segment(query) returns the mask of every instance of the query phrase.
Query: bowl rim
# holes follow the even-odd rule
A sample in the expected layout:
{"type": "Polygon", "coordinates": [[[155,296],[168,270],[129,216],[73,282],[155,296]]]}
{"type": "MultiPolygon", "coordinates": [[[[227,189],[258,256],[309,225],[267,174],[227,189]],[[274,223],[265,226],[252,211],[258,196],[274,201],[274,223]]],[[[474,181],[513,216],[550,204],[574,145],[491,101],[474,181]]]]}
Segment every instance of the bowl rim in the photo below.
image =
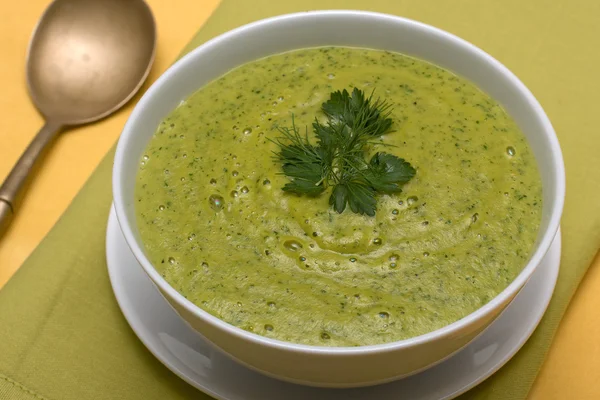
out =
{"type": "Polygon", "coordinates": [[[281,350],[313,354],[347,356],[371,354],[393,351],[424,344],[439,339],[452,336],[462,328],[479,320],[514,296],[531,276],[548,250],[558,230],[564,204],[565,190],[565,180],[564,163],[560,146],[554,130],[550,121],[540,104],[527,87],[505,66],[480,48],[457,36],[441,29],[412,19],[384,13],[358,10],[318,10],[284,14],[252,22],[228,31],[209,40],[185,55],[164,72],[143,95],[133,110],[124,127],[117,144],[114,160],[112,182],[114,203],[117,219],[128,246],[146,273],[163,293],[167,295],[188,312],[217,329],[225,331],[238,339],[281,350]],[[127,145],[135,136],[134,121],[143,116],[146,105],[158,90],[158,88],[169,84],[170,78],[175,75],[182,66],[189,63],[206,51],[247,32],[277,22],[302,19],[313,21],[315,16],[361,17],[398,23],[413,29],[425,31],[429,35],[436,36],[460,46],[486,60],[509,79],[531,106],[542,125],[551,149],[552,172],[555,182],[555,190],[551,195],[556,201],[551,211],[548,226],[527,264],[515,279],[502,291],[486,304],[468,315],[448,325],[421,335],[398,341],[378,344],[352,347],[333,347],[309,345],[273,339],[241,329],[214,316],[192,303],[172,287],[158,272],[145,255],[128,222],[123,191],[124,184],[123,173],[127,145]]]}

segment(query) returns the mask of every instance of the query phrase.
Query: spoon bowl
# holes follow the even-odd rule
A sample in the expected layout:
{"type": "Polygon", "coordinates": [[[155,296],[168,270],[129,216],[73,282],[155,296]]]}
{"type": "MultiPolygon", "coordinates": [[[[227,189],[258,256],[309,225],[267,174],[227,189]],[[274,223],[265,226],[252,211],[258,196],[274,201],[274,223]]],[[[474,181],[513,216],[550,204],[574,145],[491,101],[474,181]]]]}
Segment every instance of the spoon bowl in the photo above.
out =
{"type": "Polygon", "coordinates": [[[46,122],[10,172],[0,188],[0,235],[4,232],[15,211],[15,203],[36,161],[48,145],[63,128],[92,122],[107,116],[118,109],[134,96],[147,77],[154,59],[156,38],[155,21],[149,8],[143,0],[55,0],[47,8],[34,31],[27,53],[27,84],[31,98],[46,122]]]}
{"type": "Polygon", "coordinates": [[[28,50],[27,61],[27,81],[30,94],[37,107],[46,118],[67,125],[83,124],[103,118],[125,104],[137,91],[149,73],[154,55],[155,27],[151,11],[142,0],[57,0],[52,3],[45,12],[35,30],[28,50]]]}

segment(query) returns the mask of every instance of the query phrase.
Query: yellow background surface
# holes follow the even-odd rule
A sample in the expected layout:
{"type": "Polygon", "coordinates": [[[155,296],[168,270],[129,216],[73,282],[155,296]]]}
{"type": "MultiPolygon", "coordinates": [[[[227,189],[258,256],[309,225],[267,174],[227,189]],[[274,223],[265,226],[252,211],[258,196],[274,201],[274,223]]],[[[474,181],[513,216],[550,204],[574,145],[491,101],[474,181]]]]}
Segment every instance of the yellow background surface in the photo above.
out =
{"type": "MultiPolygon", "coordinates": [[[[135,100],[115,115],[96,124],[68,131],[61,135],[43,161],[43,166],[32,179],[24,199],[20,204],[11,228],[0,241],[0,287],[4,284],[42,239],[68,205],[97,164],[116,140],[135,100]]],[[[600,300],[600,258],[597,258],[572,302],[558,331],[547,360],[529,396],[532,400],[572,399],[577,400],[600,399],[600,317],[596,307],[600,300]]],[[[49,2],[48,0],[9,1],[0,2],[0,80],[2,87],[0,94],[0,180],[4,177],[42,124],[42,120],[29,99],[25,84],[25,56],[28,40],[37,20],[49,2]]],[[[218,0],[176,0],[176,8],[173,0],[147,0],[154,13],[158,28],[158,44],[156,61],[145,88],[165,70],[217,5],[218,0]]],[[[580,45],[582,51],[596,51],[592,49],[584,49],[585,42],[573,42],[573,46],[580,45]]]]}

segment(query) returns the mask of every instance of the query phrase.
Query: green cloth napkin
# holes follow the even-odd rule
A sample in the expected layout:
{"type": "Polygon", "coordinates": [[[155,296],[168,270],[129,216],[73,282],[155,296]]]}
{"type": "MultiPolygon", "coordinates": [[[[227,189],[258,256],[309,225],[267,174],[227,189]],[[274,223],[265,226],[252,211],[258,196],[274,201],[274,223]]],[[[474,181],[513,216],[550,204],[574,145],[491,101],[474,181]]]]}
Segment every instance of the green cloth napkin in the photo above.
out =
{"type": "MultiPolygon", "coordinates": [[[[429,23],[459,35],[486,50],[508,66],[529,86],[545,108],[556,127],[563,149],[567,167],[568,196],[563,221],[563,256],[559,282],[550,307],[537,331],[517,356],[496,374],[460,399],[525,399],[534,380],[569,301],[600,243],[600,138],[592,122],[600,86],[596,70],[600,62],[597,52],[586,48],[584,38],[600,37],[600,26],[595,21],[598,5],[594,2],[579,2],[534,0],[527,2],[516,0],[497,2],[477,0],[434,1],[384,0],[306,0],[283,1],[261,0],[224,0],[215,13],[186,48],[186,52],[224,31],[260,18],[288,12],[327,8],[366,9],[397,14],[429,23]]],[[[111,199],[111,170],[113,154],[111,150],[57,224],[17,273],[0,292],[0,399],[54,400],[83,399],[209,399],[182,381],[158,362],[137,339],[120,313],[108,280],[105,257],[105,230],[111,199]]]]}

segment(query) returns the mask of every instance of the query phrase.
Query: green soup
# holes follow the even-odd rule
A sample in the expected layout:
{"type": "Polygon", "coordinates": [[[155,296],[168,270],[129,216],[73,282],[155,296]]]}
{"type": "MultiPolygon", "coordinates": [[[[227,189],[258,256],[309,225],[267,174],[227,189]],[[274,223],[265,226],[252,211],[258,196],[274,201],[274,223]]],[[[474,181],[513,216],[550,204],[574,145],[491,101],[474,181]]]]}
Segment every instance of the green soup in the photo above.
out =
{"type": "MultiPolygon", "coordinates": [[[[135,191],[138,226],[147,254],[156,268],[171,285],[193,303],[230,324],[264,336],[297,343],[331,346],[361,346],[395,341],[423,334],[457,321],[490,301],[518,275],[530,256],[538,231],[542,209],[541,183],[534,157],[517,125],[497,103],[466,80],[429,63],[399,54],[370,50],[338,47],[306,49],[268,57],[242,66],[207,85],[182,103],[160,124],[140,162],[135,191]],[[393,131],[381,138],[386,150],[411,162],[418,172],[399,195],[379,195],[375,217],[350,212],[337,213],[329,206],[326,194],[315,198],[285,193],[281,188],[289,181],[273,154],[279,126],[290,126],[293,114],[297,127],[310,126],[332,91],[356,87],[393,103],[393,131]]],[[[381,145],[372,144],[368,151],[381,151],[381,145]]]]}

